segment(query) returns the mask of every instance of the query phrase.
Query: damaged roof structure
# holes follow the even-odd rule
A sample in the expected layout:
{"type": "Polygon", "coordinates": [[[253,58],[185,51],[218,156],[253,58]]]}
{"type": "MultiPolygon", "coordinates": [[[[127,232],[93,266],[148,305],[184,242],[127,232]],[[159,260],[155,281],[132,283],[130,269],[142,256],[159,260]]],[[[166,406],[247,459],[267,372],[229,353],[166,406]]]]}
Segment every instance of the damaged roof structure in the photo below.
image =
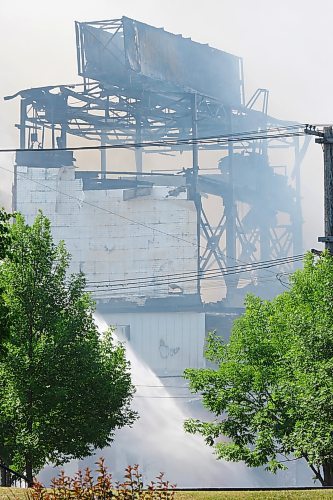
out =
{"type": "MultiPolygon", "coordinates": [[[[201,283],[214,269],[225,283],[227,304],[231,306],[240,281],[240,275],[227,278],[225,270],[238,264],[288,257],[302,252],[302,222],[300,188],[300,165],[308,144],[307,137],[301,145],[300,138],[292,134],[281,137],[275,133],[278,129],[287,130],[292,124],[268,115],[268,90],[260,89],[246,102],[242,58],[129,18],[118,19],[75,23],[78,73],[83,79],[79,84],[48,86],[22,90],[8,98],[21,96],[21,114],[19,127],[21,151],[17,151],[14,193],[16,207],[22,203],[19,177],[33,175],[32,169],[45,169],[45,181],[51,169],[72,169],[71,180],[75,181],[81,197],[93,196],[97,204],[104,191],[122,192],[122,201],[164,197],[174,207],[183,200],[188,202],[186,210],[197,215],[189,235],[184,228],[180,230],[178,243],[188,238],[194,246],[186,257],[192,264],[175,268],[165,262],[157,264],[156,256],[146,253],[147,263],[142,276],[178,273],[185,269],[197,275],[196,287],[191,289],[193,308],[201,304],[201,283]],[[100,148],[100,168],[86,169],[74,168],[75,160],[73,151],[66,150],[78,138],[103,146],[125,147],[134,152],[134,168],[119,171],[109,166],[106,148],[100,148]],[[144,159],[147,154],[177,154],[190,151],[193,162],[180,171],[156,172],[147,170],[144,159]],[[284,176],[272,162],[270,153],[275,149],[292,150],[296,161],[284,176]],[[220,161],[212,165],[213,173],[200,169],[202,151],[221,152],[220,161]],[[214,204],[213,217],[207,198],[214,204]],[[269,141],[262,137],[263,131],[270,136],[269,141]]],[[[159,301],[161,296],[158,286],[139,293],[159,301]]],[[[177,303],[192,304],[185,292],[176,297],[177,303]]],[[[169,288],[162,297],[174,301],[175,295],[169,288]]],[[[25,208],[33,214],[38,205],[25,208]]],[[[112,295],[110,287],[103,297],[112,295]]],[[[112,264],[112,251],[107,256],[112,264]]],[[[129,302],[125,290],[123,300],[129,302]]],[[[126,245],[131,246],[133,242],[127,240],[126,245]]],[[[96,297],[101,296],[96,287],[96,297]]],[[[176,233],[169,227],[167,232],[176,233]]]]}

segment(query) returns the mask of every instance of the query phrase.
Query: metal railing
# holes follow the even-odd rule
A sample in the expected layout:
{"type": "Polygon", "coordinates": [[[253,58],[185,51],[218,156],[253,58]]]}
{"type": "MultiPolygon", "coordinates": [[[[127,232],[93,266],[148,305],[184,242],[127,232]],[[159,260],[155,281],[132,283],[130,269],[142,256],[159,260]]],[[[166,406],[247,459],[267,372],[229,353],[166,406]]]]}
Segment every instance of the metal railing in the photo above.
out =
{"type": "Polygon", "coordinates": [[[0,486],[3,487],[27,487],[28,485],[28,480],[26,476],[8,467],[2,463],[0,463],[0,486]]]}

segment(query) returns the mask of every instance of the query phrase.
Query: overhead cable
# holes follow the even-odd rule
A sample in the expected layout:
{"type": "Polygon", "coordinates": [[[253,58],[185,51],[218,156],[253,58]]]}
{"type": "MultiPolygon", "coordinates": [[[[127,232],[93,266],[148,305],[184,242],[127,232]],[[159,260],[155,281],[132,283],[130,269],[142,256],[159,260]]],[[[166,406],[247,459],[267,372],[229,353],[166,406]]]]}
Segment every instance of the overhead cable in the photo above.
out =
{"type": "Polygon", "coordinates": [[[118,143],[105,145],[91,146],[80,146],[52,148],[39,148],[35,149],[23,148],[1,148],[0,153],[34,152],[82,151],[113,149],[130,149],[135,148],[175,146],[190,145],[219,144],[258,140],[288,138],[305,135],[304,130],[299,130],[305,125],[302,124],[283,127],[278,127],[264,130],[248,131],[230,134],[223,134],[196,138],[176,139],[168,138],[157,141],[151,141],[127,143],[118,143]]]}
{"type": "Polygon", "coordinates": [[[152,280],[162,280],[172,278],[176,280],[180,278],[197,277],[203,275],[209,275],[219,273],[223,275],[233,271],[252,271],[267,265],[277,266],[281,264],[303,259],[305,254],[296,255],[262,261],[258,261],[241,264],[234,266],[227,266],[223,269],[217,268],[206,270],[194,271],[190,271],[179,273],[169,273],[161,275],[144,276],[135,278],[106,280],[87,281],[87,284],[99,286],[103,286],[107,285],[114,286],[121,284],[138,284],[152,280]]]}
{"type": "MultiPolygon", "coordinates": [[[[302,261],[303,257],[296,259],[291,259],[282,263],[275,263],[269,264],[252,269],[248,269],[244,268],[239,270],[228,272],[222,273],[220,272],[217,274],[207,276],[203,276],[199,274],[196,276],[182,279],[178,279],[171,283],[171,284],[186,283],[196,281],[200,278],[200,279],[207,280],[222,276],[227,276],[251,272],[251,271],[256,270],[265,270],[275,266],[290,264],[296,262],[302,261]]],[[[153,287],[166,285],[170,284],[170,278],[167,282],[166,280],[160,281],[153,281],[145,283],[137,284],[138,285],[110,286],[104,285],[104,288],[99,288],[98,285],[91,289],[87,289],[87,291],[92,292],[109,292],[135,290],[149,287],[153,287]]]]}

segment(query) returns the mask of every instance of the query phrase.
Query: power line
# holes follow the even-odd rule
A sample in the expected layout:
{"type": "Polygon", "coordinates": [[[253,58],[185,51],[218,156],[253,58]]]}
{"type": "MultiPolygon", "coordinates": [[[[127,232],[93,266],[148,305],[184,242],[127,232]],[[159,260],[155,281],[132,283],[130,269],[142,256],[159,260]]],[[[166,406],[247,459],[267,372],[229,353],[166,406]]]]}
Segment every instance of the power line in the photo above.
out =
{"type": "Polygon", "coordinates": [[[40,148],[36,149],[20,148],[4,148],[0,149],[0,153],[34,152],[83,151],[111,149],[130,149],[135,148],[175,146],[203,144],[210,144],[259,140],[279,138],[286,138],[305,135],[305,131],[298,131],[305,125],[303,124],[272,128],[260,131],[247,131],[230,134],[225,134],[195,138],[177,139],[170,138],[157,141],[151,141],[127,143],[119,143],[106,145],[90,146],[80,146],[53,148],[40,148]]]}
{"type": "MultiPolygon", "coordinates": [[[[135,290],[150,287],[161,286],[169,284],[169,282],[164,280],[159,282],[143,283],[136,285],[125,286],[121,286],[115,285],[112,289],[112,286],[107,287],[104,285],[107,288],[99,288],[96,285],[95,289],[87,289],[88,292],[109,292],[135,290]]],[[[275,263],[269,264],[252,269],[241,269],[229,272],[223,273],[223,276],[227,276],[249,272],[253,270],[265,270],[278,265],[282,265],[289,264],[294,262],[301,261],[303,257],[301,258],[289,260],[281,263],[275,263]]],[[[176,284],[181,283],[186,283],[196,281],[200,276],[199,274],[196,276],[177,280],[176,284]]],[[[217,274],[208,276],[207,277],[203,276],[202,279],[206,279],[206,280],[221,276],[221,273],[217,274]]]]}
{"type": "Polygon", "coordinates": [[[90,280],[85,283],[92,285],[96,283],[98,285],[104,283],[112,285],[123,284],[134,284],[151,280],[161,279],[189,277],[197,277],[201,275],[209,275],[213,273],[220,272],[220,274],[225,274],[229,271],[240,270],[245,267],[248,272],[256,269],[256,268],[266,264],[273,264],[277,265],[282,264],[286,261],[288,262],[303,259],[305,254],[296,255],[261,261],[251,262],[235,266],[227,266],[222,270],[219,268],[215,268],[204,271],[189,271],[185,272],[159,275],[144,276],[140,277],[127,279],[101,280],[95,280],[97,281],[90,280]],[[247,269],[249,267],[252,269],[247,269]]]}
{"type": "MultiPolygon", "coordinates": [[[[228,286],[231,286],[232,284],[239,285],[242,287],[259,282],[276,282],[276,273],[272,273],[272,276],[259,276],[244,278],[246,277],[233,280],[228,280],[228,286]]],[[[207,291],[215,289],[226,288],[224,277],[221,275],[219,276],[215,276],[207,283],[202,283],[202,289],[207,291]]],[[[154,296],[157,295],[165,296],[165,292],[154,291],[154,296]]],[[[98,292],[99,290],[97,289],[93,292],[98,292]]],[[[292,272],[284,274],[292,274],[292,272]]],[[[138,285],[137,289],[141,288],[138,285]]]]}
{"type": "MultiPolygon", "coordinates": [[[[231,287],[231,285],[236,285],[238,289],[239,284],[241,289],[242,288],[259,282],[264,283],[271,283],[276,282],[276,272],[270,276],[256,276],[253,278],[241,278],[233,280],[228,280],[228,287],[231,287]]],[[[202,283],[202,291],[208,291],[222,288],[226,289],[227,287],[222,277],[213,279],[208,283],[202,283]]],[[[289,273],[285,273],[285,275],[290,274],[294,274],[291,272],[289,273]]],[[[161,295],[165,296],[165,293],[162,292],[161,295]]]]}
{"type": "Polygon", "coordinates": [[[162,281],[165,279],[175,278],[176,279],[184,277],[185,279],[207,274],[212,275],[219,273],[222,275],[227,274],[234,271],[240,273],[244,271],[250,271],[262,268],[268,266],[275,266],[296,261],[303,259],[305,254],[300,254],[298,255],[264,261],[259,261],[251,263],[245,263],[242,265],[227,267],[223,269],[217,268],[205,271],[191,271],[183,273],[173,273],[162,275],[156,275],[148,277],[143,277],[135,279],[121,280],[123,279],[99,281],[88,281],[87,284],[100,283],[108,284],[111,286],[117,286],[120,284],[134,284],[142,282],[144,283],[151,280],[158,279],[162,281]]]}
{"type": "MultiPolygon", "coordinates": [[[[143,288],[147,288],[164,286],[170,284],[170,282],[166,281],[159,281],[161,282],[142,283],[142,284],[126,286],[122,287],[109,287],[105,286],[104,288],[100,287],[90,288],[92,289],[87,288],[86,291],[91,292],[112,292],[110,293],[119,292],[127,292],[130,290],[139,290],[143,288]]],[[[194,277],[185,279],[180,279],[171,284],[175,284],[175,285],[187,283],[196,282],[199,276],[194,277]]],[[[228,276],[250,272],[252,270],[241,270],[239,271],[226,273],[222,276],[228,276]]],[[[216,278],[221,276],[221,274],[217,274],[213,276],[204,277],[206,276],[201,277],[202,280],[208,280],[216,278]]],[[[301,261],[301,258],[297,261],[290,261],[283,264],[274,264],[277,265],[284,265],[292,263],[301,261]]],[[[264,270],[268,269],[274,265],[260,267],[259,270],[264,270]]],[[[275,278],[277,273],[274,273],[275,278]]]]}
{"type": "MultiPolygon", "coordinates": [[[[112,288],[111,287],[103,288],[86,289],[87,292],[95,293],[100,292],[112,292],[110,293],[119,292],[127,292],[130,290],[139,290],[143,288],[148,288],[168,285],[168,282],[158,282],[156,283],[147,283],[143,284],[124,287],[112,288]]],[[[196,282],[198,278],[194,277],[189,279],[179,280],[175,284],[181,283],[185,283],[196,282]]],[[[226,273],[225,276],[234,275],[244,273],[250,271],[242,270],[244,271],[226,273]]],[[[202,277],[203,280],[213,279],[221,275],[214,275],[216,276],[202,277]]],[[[274,266],[267,266],[259,269],[264,270],[268,269],[274,266]]],[[[275,277],[276,277],[276,273],[272,273],[275,277]]]]}
{"type": "MultiPolygon", "coordinates": [[[[276,283],[277,277],[277,273],[271,272],[272,276],[268,276],[256,277],[253,279],[243,279],[243,287],[256,283],[276,283]]],[[[228,289],[224,282],[216,284],[216,280],[220,280],[224,279],[220,276],[221,277],[215,278],[213,283],[202,283],[201,288],[202,292],[209,292],[215,290],[228,289]]],[[[112,297],[123,297],[122,292],[126,291],[126,296],[133,296],[133,297],[137,296],[136,290],[140,289],[140,287],[136,287],[133,291],[124,290],[115,292],[109,289],[99,290],[98,289],[90,291],[86,290],[90,293],[96,294],[99,292],[112,292],[112,297]]],[[[232,287],[238,288],[239,283],[241,280],[228,280],[228,287],[232,287]]],[[[154,290],[154,297],[165,297],[165,292],[161,291],[154,290]]]]}

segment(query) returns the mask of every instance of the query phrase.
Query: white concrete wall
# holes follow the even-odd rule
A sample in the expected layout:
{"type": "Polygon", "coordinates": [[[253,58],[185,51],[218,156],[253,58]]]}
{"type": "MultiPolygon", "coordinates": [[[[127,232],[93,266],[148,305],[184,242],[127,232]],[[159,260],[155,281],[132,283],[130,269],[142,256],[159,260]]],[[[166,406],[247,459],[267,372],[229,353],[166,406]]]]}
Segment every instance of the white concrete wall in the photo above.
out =
{"type": "Polygon", "coordinates": [[[170,376],[181,375],[186,368],[199,368],[204,366],[204,359],[203,355],[205,336],[205,314],[194,312],[163,312],[159,313],[122,313],[103,315],[103,319],[110,325],[114,325],[120,334],[126,329],[129,333],[129,344],[137,355],[159,376],[170,376]]]}
{"type": "MultiPolygon", "coordinates": [[[[74,168],[70,167],[51,169],[18,167],[17,192],[17,208],[26,218],[27,223],[32,223],[39,209],[51,219],[55,241],[64,239],[67,247],[72,256],[71,272],[84,271],[88,282],[119,280],[120,283],[130,279],[163,275],[174,275],[179,273],[196,272],[197,260],[197,243],[196,210],[193,202],[186,199],[185,193],[176,198],[167,197],[170,187],[154,187],[150,195],[123,201],[123,190],[105,190],[83,191],[81,179],[75,179],[74,168]]],[[[104,286],[97,289],[96,297],[123,297],[140,302],[146,297],[165,297],[170,295],[171,291],[168,282],[162,286],[143,287],[136,289],[119,290],[112,292],[104,286]]],[[[196,293],[196,281],[190,281],[186,283],[179,283],[183,288],[185,294],[196,293]]],[[[169,283],[177,283],[177,276],[171,276],[169,283]]]]}

